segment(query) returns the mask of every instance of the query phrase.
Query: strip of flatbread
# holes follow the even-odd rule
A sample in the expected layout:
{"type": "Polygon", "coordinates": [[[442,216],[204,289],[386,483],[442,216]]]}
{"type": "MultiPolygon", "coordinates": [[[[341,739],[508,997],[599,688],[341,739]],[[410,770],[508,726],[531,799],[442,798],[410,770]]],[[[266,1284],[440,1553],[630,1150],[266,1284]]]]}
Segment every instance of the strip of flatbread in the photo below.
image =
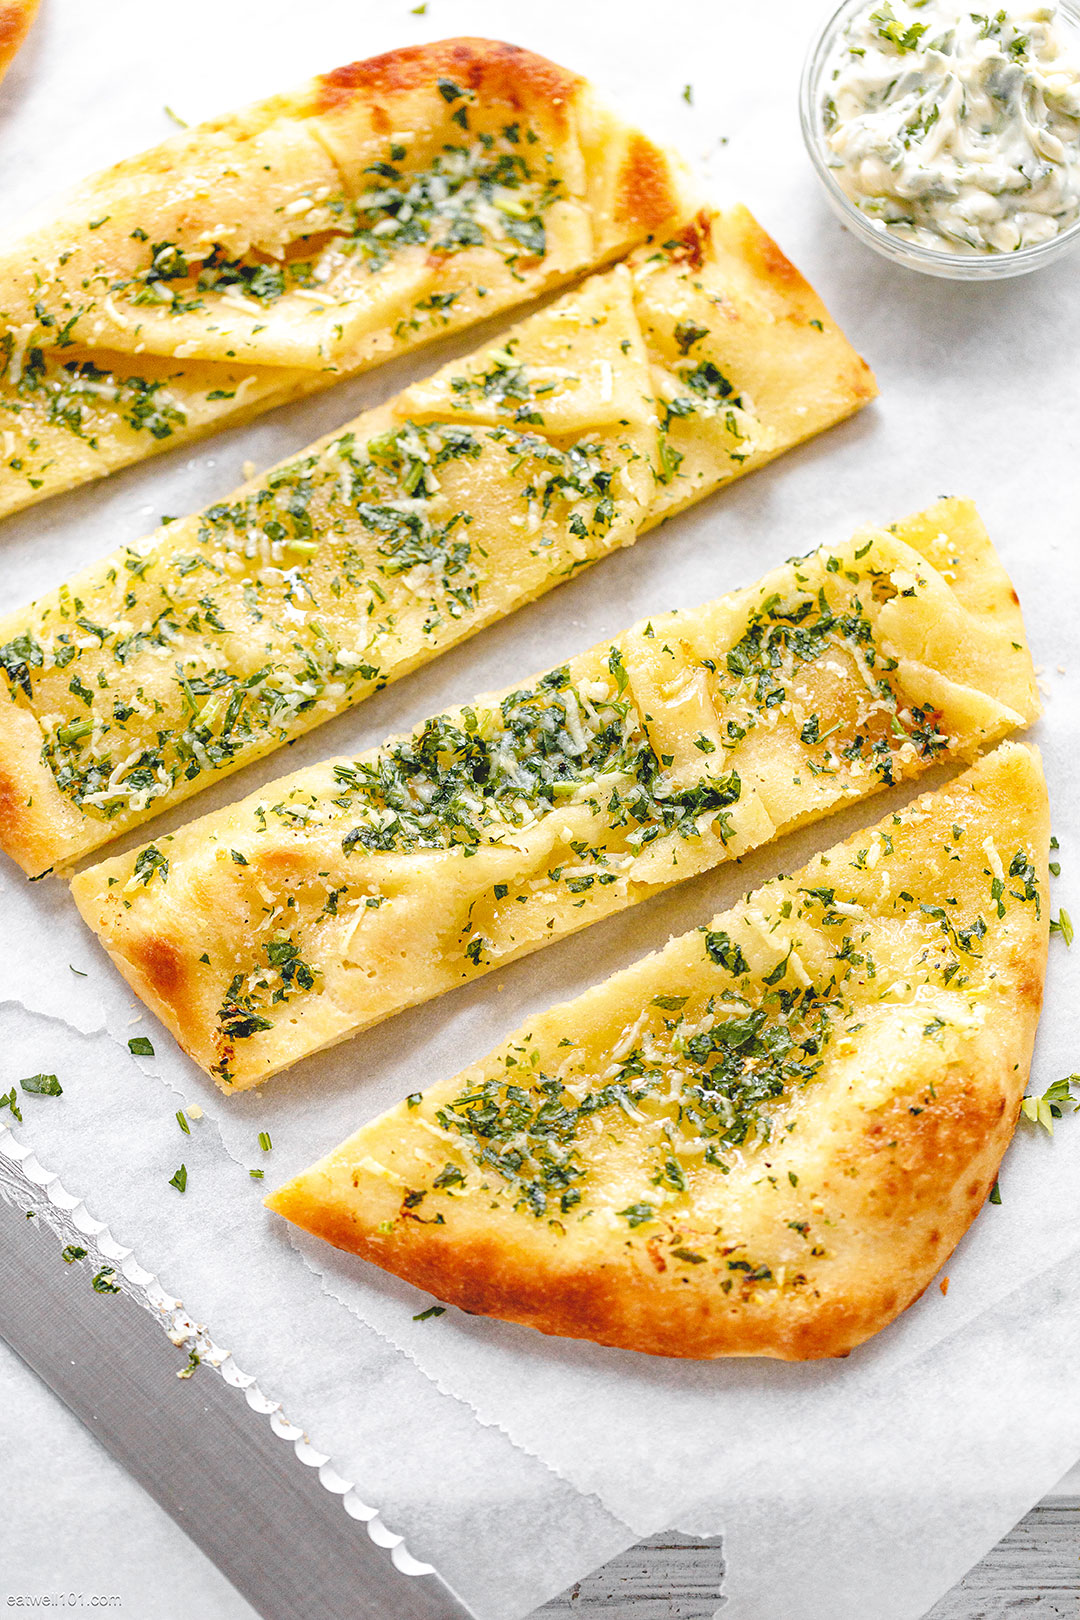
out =
{"type": "Polygon", "coordinates": [[[586,80],[517,46],[479,39],[453,39],[391,52],[323,75],[299,90],[199,126],[84,182],[55,220],[0,253],[0,514],[334,381],[524,301],[620,254],[690,205],[680,163],[604,106],[586,80]]]}
{"type": "Polygon", "coordinates": [[[441,715],[370,753],[303,769],[142,849],[93,866],[72,883],[79,908],[131,985],[224,1088],[252,1086],[302,1057],[887,785],[994,741],[1038,712],[1032,667],[1014,592],[970,503],[948,501],[891,531],[872,529],[775,569],[753,586],[688,612],[661,615],[511,691],[441,715]]]}
{"type": "Polygon", "coordinates": [[[470,357],[452,364],[199,514],[166,526],[136,548],[123,548],[0,624],[0,663],[11,702],[0,706],[0,844],[32,874],[65,865],[323,721],[556,585],[668,515],[851,412],[873,394],[873,379],[817,299],[744,209],[700,216],[663,242],[642,249],[470,357]]]}
{"type": "Polygon", "coordinates": [[[1042,997],[1048,937],[1046,786],[1036,752],[1006,743],[955,782],[749,895],[744,902],[576,999],[532,1020],[485,1060],[388,1111],[266,1201],[297,1225],[464,1308],[555,1333],[667,1356],[763,1355],[795,1360],[845,1354],[888,1324],[925,1289],[984,1203],[1019,1114],[1042,997]]]}
{"type": "Polygon", "coordinates": [[[37,12],[39,0],[0,0],[0,80],[2,80],[24,40],[37,12]]]}

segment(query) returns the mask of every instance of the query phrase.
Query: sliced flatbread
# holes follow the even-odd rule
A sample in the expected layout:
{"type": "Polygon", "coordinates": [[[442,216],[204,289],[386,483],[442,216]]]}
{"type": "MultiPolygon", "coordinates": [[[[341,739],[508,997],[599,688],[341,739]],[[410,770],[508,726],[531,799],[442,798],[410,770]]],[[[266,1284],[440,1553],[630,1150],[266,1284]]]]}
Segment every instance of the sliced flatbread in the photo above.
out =
{"type": "Polygon", "coordinates": [[[340,379],[516,304],[618,255],[690,206],[679,162],[603,106],[587,81],[530,52],[494,40],[454,39],[400,50],[320,76],[301,89],[195,128],[85,181],[55,220],[0,253],[0,513],[340,379]]]}
{"type": "Polygon", "coordinates": [[[39,0],[0,0],[0,80],[4,77],[22,44],[38,10],[39,0]]]}
{"type": "Polygon", "coordinates": [[[226,1087],[248,1088],[306,1055],[902,778],[914,777],[938,760],[974,753],[1038,712],[1031,661],[1012,587],[970,502],[946,502],[889,531],[872,528],[774,570],[756,585],[688,612],[661,615],[511,691],[441,715],[370,753],[302,769],[141,849],[94,866],[73,880],[75,901],[130,984],[175,1033],[186,1051],[226,1087]]]}
{"type": "Polygon", "coordinates": [[[32,875],[67,864],[339,712],[568,578],[669,514],[852,412],[873,393],[873,379],[819,302],[743,208],[699,216],[667,240],[636,252],[470,357],[456,362],[201,512],[111,555],[0,624],[0,663],[10,703],[0,704],[0,844],[32,875]]]}
{"type": "Polygon", "coordinates": [[[458,1306],[558,1334],[668,1356],[762,1355],[796,1360],[845,1354],[885,1326],[924,1291],[984,1203],[1019,1114],[1042,997],[1048,934],[1046,789],[1037,753],[1007,743],[955,782],[749,895],[744,902],[580,997],[532,1020],[485,1060],[388,1111],[266,1201],[289,1220],[458,1306]]]}

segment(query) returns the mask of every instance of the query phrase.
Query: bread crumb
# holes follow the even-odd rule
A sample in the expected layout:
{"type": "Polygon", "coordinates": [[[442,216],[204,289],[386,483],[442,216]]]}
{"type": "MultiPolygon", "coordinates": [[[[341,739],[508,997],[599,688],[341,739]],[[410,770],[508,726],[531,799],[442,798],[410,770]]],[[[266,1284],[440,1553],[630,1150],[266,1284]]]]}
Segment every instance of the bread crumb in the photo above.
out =
{"type": "Polygon", "coordinates": [[[947,1295],[950,1280],[948,1276],[942,1278],[940,1285],[940,1290],[943,1296],[947,1295]]]}

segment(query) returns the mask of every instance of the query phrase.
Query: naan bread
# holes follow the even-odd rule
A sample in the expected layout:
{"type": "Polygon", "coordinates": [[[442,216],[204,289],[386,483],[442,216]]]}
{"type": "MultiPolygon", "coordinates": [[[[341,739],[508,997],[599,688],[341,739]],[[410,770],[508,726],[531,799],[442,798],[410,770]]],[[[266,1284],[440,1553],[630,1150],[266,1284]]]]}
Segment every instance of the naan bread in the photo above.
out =
{"type": "Polygon", "coordinates": [[[4,77],[13,59],[21,46],[37,12],[39,0],[0,0],[0,80],[4,77]]]}
{"type": "Polygon", "coordinates": [[[320,387],[514,305],[618,255],[688,207],[688,192],[679,162],[605,107],[587,81],[530,52],[495,40],[455,39],[391,52],[320,76],[301,89],[199,126],[84,182],[56,219],[0,253],[0,514],[320,387]]]}
{"type": "Polygon", "coordinates": [[[953,783],[749,895],[744,902],[582,996],[532,1020],[485,1060],[391,1109],[266,1201],[289,1220],[458,1306],[553,1333],[668,1356],[762,1355],[796,1360],[845,1354],[884,1327],[924,1291],[984,1203],[1019,1114],[1042,999],[1048,933],[1046,789],[1037,753],[1007,743],[953,783]]]}
{"type": "Polygon", "coordinates": [[[299,1058],[829,812],[944,759],[972,754],[1038,712],[1031,662],[1013,590],[970,503],[954,500],[887,531],[872,528],[775,569],[756,585],[688,612],[663,614],[513,690],[437,716],[372,753],[305,768],[140,850],[93,866],[72,883],[78,907],[125,976],[196,1060],[227,1088],[253,1086],[299,1058]]]}
{"type": "Polygon", "coordinates": [[[212,506],[102,560],[0,625],[0,665],[11,702],[0,706],[0,845],[32,874],[63,866],[346,708],[637,537],[641,530],[849,413],[873,394],[873,380],[819,301],[743,208],[699,216],[663,243],[645,247],[468,358],[454,362],[212,506]]]}

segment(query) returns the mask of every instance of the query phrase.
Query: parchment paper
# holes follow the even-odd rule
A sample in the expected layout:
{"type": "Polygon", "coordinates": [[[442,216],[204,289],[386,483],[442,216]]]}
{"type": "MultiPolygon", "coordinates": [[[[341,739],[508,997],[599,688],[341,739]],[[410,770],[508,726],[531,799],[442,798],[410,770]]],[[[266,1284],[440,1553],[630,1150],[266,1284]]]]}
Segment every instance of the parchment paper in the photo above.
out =
{"type": "MultiPolygon", "coordinates": [[[[1080,1120],[1062,1120],[1053,1139],[1022,1125],[1001,1174],[1002,1205],[987,1208],[948,1265],[948,1297],[936,1286],[899,1322],[845,1363],[680,1365],[557,1340],[454,1312],[416,1323],[425,1295],[290,1231],[261,1209],[260,1188],[292,1173],[393,1100],[478,1058],[534,1010],[571,995],[890,808],[887,795],[371,1032],[250,1094],[223,1099],[129,994],[81,924],[61,882],[27,885],[9,865],[0,874],[5,959],[0,994],[0,1088],[42,1068],[61,1076],[61,1099],[26,1097],[20,1135],[260,1380],[421,1557],[430,1557],[485,1620],[514,1620],[643,1533],[670,1528],[725,1536],[727,1620],[916,1620],[1080,1455],[1080,1398],[1072,1369],[1080,1311],[1080,1120]],[[157,1056],[136,1060],[126,1049],[131,1034],[150,1034],[157,1056]],[[193,1102],[206,1114],[182,1136],[174,1111],[193,1102]],[[182,1160],[189,1173],[183,1196],[167,1183],[182,1160]]],[[[822,8],[797,0],[669,0],[665,6],[548,0],[536,12],[487,0],[430,0],[425,16],[400,3],[193,0],[173,12],[128,0],[50,0],[0,99],[0,158],[7,230],[89,169],[170,134],[165,104],[192,122],[342,62],[406,42],[468,32],[514,38],[594,77],[654,134],[679,144],[721,200],[744,199],[816,286],[878,372],[883,399],[861,417],[757,474],[345,717],[152,825],[162,831],[309,759],[370,745],[442,706],[518,680],[655,610],[696,603],[867,520],[886,523],[946,492],[974,495],[1019,590],[1048,705],[1034,736],[1045,751],[1063,870],[1052,900],[1080,915],[1080,736],[1077,683],[1080,258],[995,288],[938,282],[890,267],[850,240],[826,210],[799,142],[797,72],[822,8]]],[[[246,460],[265,466],[479,340],[477,334],[7,521],[0,537],[0,611],[17,605],[100,553],[232,489],[246,460]]],[[[1055,938],[1032,1090],[1076,1068],[1079,941],[1072,957],[1055,938]]]]}

